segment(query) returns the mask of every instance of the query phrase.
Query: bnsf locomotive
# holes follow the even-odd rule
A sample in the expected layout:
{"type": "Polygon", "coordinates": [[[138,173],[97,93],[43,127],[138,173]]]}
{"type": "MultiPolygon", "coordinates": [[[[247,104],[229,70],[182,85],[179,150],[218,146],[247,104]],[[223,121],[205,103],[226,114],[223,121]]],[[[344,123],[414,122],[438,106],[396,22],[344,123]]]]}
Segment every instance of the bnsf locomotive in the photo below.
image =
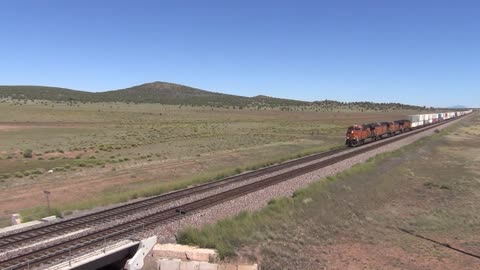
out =
{"type": "Polygon", "coordinates": [[[443,121],[449,119],[469,114],[473,111],[469,110],[467,111],[448,112],[431,114],[409,115],[408,119],[395,121],[357,125],[350,126],[347,130],[346,135],[346,145],[351,146],[356,146],[381,139],[387,137],[393,136],[407,131],[443,121]]]}

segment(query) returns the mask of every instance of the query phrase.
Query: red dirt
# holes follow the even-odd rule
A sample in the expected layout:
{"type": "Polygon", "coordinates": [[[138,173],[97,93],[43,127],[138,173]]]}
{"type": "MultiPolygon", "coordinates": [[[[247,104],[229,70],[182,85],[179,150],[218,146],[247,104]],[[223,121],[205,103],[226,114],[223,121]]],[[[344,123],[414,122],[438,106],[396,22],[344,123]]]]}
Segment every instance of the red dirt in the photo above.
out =
{"type": "Polygon", "coordinates": [[[9,131],[21,129],[23,128],[21,126],[13,125],[0,125],[0,131],[9,131]]]}
{"type": "Polygon", "coordinates": [[[356,242],[352,242],[337,244],[321,247],[322,251],[317,247],[313,247],[312,252],[319,254],[321,259],[327,265],[327,269],[357,270],[364,269],[400,269],[431,270],[439,269],[447,269],[464,270],[480,269],[479,260],[447,249],[434,244],[426,243],[421,240],[413,240],[415,245],[408,251],[388,243],[378,244],[369,244],[356,242]],[[430,253],[435,253],[437,256],[426,256],[425,252],[430,253]],[[424,252],[417,252],[420,250],[424,252]]]}
{"type": "Polygon", "coordinates": [[[83,127],[81,128],[86,128],[95,123],[83,122],[30,122],[23,122],[19,123],[13,122],[0,122],[0,132],[5,131],[10,131],[27,129],[42,128],[76,128],[83,127]]]}
{"type": "Polygon", "coordinates": [[[226,152],[219,155],[197,157],[194,159],[190,159],[159,161],[135,164],[131,162],[121,164],[109,165],[105,168],[94,168],[83,171],[69,172],[55,172],[51,174],[43,174],[38,182],[25,184],[29,187],[19,186],[6,189],[0,191],[0,213],[12,213],[23,209],[45,204],[45,198],[42,190],[47,190],[51,192],[50,198],[52,206],[61,205],[70,202],[79,201],[89,198],[93,198],[106,190],[127,185],[138,184],[147,181],[151,184],[166,182],[170,182],[174,180],[192,176],[195,172],[199,172],[203,169],[207,162],[211,162],[219,159],[219,157],[227,158],[231,158],[238,154],[232,152],[226,152]],[[116,171],[112,171],[112,167],[116,167],[116,171]]]}
{"type": "Polygon", "coordinates": [[[14,209],[18,210],[44,204],[44,199],[43,190],[50,190],[52,205],[58,205],[69,202],[82,200],[88,197],[92,197],[106,189],[115,186],[124,185],[145,180],[144,175],[137,176],[140,173],[153,175],[160,171],[164,173],[169,169],[180,169],[189,167],[194,163],[190,161],[182,161],[180,162],[166,162],[163,164],[151,164],[144,166],[140,166],[137,168],[129,168],[128,171],[119,169],[118,171],[112,172],[110,167],[97,171],[96,175],[88,176],[69,177],[62,173],[55,173],[51,177],[58,178],[54,180],[51,179],[39,182],[28,186],[28,190],[23,187],[16,187],[11,189],[0,191],[0,198],[1,212],[14,209]],[[63,181],[60,186],[57,181],[63,181]],[[57,179],[65,177],[66,179],[57,179]],[[131,178],[136,175],[136,178],[131,178]]]}

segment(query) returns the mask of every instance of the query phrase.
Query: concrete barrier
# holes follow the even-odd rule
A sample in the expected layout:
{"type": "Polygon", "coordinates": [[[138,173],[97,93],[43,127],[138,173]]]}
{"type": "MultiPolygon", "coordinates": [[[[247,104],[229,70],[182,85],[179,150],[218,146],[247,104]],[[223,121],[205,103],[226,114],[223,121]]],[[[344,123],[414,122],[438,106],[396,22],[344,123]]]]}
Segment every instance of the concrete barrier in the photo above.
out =
{"type": "Polygon", "coordinates": [[[157,244],[153,249],[153,256],[159,258],[174,258],[186,261],[196,261],[213,262],[218,261],[218,254],[215,250],[211,249],[205,249],[192,246],[181,245],[175,244],[157,244]]]}
{"type": "Polygon", "coordinates": [[[157,269],[160,270],[180,270],[180,266],[181,260],[177,259],[161,259],[157,261],[157,269]]]}
{"type": "Polygon", "coordinates": [[[157,260],[157,270],[258,270],[257,264],[250,265],[222,264],[204,262],[196,261],[182,261],[179,259],[175,259],[163,258],[157,260]]]}
{"type": "Polygon", "coordinates": [[[218,263],[219,259],[217,251],[213,249],[205,249],[192,246],[173,244],[158,244],[154,246],[152,254],[153,258],[156,258],[157,270],[258,270],[257,264],[250,265],[240,264],[224,264],[218,263]]]}

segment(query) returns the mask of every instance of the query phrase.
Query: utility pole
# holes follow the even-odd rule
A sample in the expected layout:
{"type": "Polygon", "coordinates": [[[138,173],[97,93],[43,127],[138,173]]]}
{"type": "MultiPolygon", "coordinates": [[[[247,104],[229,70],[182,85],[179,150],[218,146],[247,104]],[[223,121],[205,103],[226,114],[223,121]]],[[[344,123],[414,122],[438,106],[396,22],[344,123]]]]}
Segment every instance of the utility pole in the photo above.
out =
{"type": "Polygon", "coordinates": [[[50,215],[50,205],[49,196],[51,192],[46,190],[44,190],[43,193],[44,193],[46,197],[47,205],[48,212],[50,215]]]}

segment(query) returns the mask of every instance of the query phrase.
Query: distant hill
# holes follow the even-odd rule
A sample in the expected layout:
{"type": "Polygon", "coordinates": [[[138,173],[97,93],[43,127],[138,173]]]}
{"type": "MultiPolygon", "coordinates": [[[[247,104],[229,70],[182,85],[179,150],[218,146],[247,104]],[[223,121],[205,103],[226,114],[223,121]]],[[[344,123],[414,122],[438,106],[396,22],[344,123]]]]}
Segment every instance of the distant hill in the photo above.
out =
{"type": "Polygon", "coordinates": [[[72,102],[76,103],[99,102],[119,102],[142,103],[157,103],[175,105],[208,106],[216,107],[227,106],[236,106],[240,108],[247,107],[286,107],[282,109],[287,109],[292,106],[312,106],[329,109],[382,110],[390,110],[394,109],[403,110],[407,109],[414,110],[425,110],[425,107],[414,106],[395,103],[349,102],[350,103],[327,100],[311,102],[277,98],[261,95],[250,97],[240,96],[207,91],[183,85],[164,82],[153,82],[127,88],[103,92],[90,92],[80,91],[63,88],[39,86],[0,86],[0,98],[8,98],[24,100],[46,100],[58,102],[72,102]]]}
{"type": "Polygon", "coordinates": [[[105,100],[144,103],[181,104],[189,105],[232,106],[265,105],[289,106],[294,105],[306,105],[308,102],[289,100],[288,99],[248,97],[220,93],[208,91],[177,84],[162,82],[154,82],[128,88],[112,91],[97,93],[100,98],[105,100]]]}
{"type": "Polygon", "coordinates": [[[0,86],[0,98],[5,98],[35,100],[46,100],[64,102],[123,102],[146,103],[156,103],[178,105],[232,106],[254,106],[258,105],[269,106],[289,106],[308,105],[309,102],[275,98],[263,96],[251,97],[253,98],[212,92],[177,84],[162,82],[154,82],[123,89],[96,93],[54,87],[34,86],[0,86]]]}
{"type": "Polygon", "coordinates": [[[466,109],[467,107],[463,105],[452,105],[454,106],[450,106],[447,108],[454,109],[466,109]]]}
{"type": "Polygon", "coordinates": [[[75,100],[78,101],[85,101],[90,100],[95,98],[94,94],[89,92],[79,91],[63,88],[52,87],[36,86],[0,86],[0,98],[4,98],[35,100],[65,101],[75,100]]]}

